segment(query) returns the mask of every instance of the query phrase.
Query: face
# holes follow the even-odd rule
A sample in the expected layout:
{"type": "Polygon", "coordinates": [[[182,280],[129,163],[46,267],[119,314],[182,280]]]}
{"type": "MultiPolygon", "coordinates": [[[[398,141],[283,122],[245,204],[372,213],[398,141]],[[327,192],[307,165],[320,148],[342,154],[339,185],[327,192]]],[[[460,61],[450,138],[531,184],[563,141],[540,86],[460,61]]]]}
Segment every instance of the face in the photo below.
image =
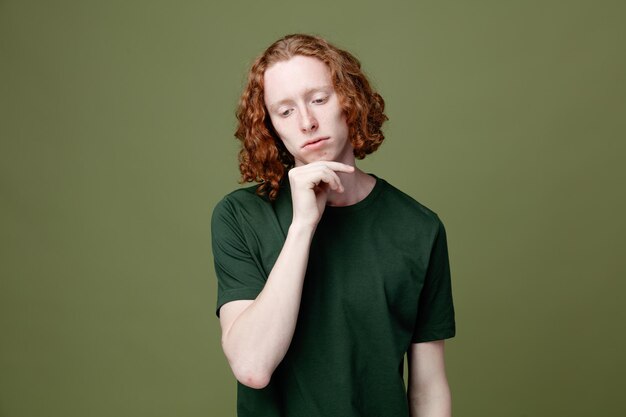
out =
{"type": "Polygon", "coordinates": [[[337,161],[354,165],[353,149],[349,137],[349,131],[345,115],[341,108],[338,97],[334,90],[329,69],[324,62],[316,58],[297,55],[288,60],[275,63],[266,70],[264,76],[264,94],[265,104],[275,130],[288,151],[294,156],[296,167],[320,160],[337,161]]]}

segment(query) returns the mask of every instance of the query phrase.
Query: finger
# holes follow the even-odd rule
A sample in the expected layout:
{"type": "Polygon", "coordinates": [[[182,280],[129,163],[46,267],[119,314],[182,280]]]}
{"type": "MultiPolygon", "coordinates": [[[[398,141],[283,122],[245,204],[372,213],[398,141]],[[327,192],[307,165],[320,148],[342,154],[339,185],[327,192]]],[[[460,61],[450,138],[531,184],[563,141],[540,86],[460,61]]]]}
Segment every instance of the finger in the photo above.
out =
{"type": "Polygon", "coordinates": [[[352,166],[340,163],[336,164],[332,161],[318,161],[300,167],[292,168],[289,173],[290,181],[292,181],[294,185],[303,181],[308,184],[309,189],[319,185],[321,181],[329,184],[329,188],[343,192],[344,188],[338,175],[337,174],[338,171],[333,170],[332,167],[342,169],[347,167],[349,173],[352,166]]]}
{"type": "Polygon", "coordinates": [[[346,164],[334,161],[317,161],[306,166],[312,167],[318,165],[322,165],[327,167],[334,171],[344,172],[349,173],[354,171],[355,167],[351,165],[346,164]]]}
{"type": "Polygon", "coordinates": [[[328,168],[327,167],[324,171],[324,182],[326,182],[332,190],[339,190],[339,191],[343,190],[343,187],[340,179],[336,172],[328,168]]]}
{"type": "Polygon", "coordinates": [[[313,175],[312,180],[316,185],[320,185],[324,182],[330,189],[334,190],[338,189],[341,185],[338,177],[335,172],[328,168],[324,167],[321,171],[314,172],[313,175]]]}

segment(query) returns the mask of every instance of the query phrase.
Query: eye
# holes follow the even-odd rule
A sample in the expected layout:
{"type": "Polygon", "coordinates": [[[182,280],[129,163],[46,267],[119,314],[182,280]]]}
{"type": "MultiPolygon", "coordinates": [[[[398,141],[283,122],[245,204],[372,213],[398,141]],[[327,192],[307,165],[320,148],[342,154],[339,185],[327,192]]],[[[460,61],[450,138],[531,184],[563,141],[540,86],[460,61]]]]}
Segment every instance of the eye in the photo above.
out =
{"type": "Polygon", "coordinates": [[[291,111],[291,109],[286,109],[288,110],[280,111],[279,114],[281,117],[286,117],[290,115],[291,111]]]}
{"type": "Polygon", "coordinates": [[[322,104],[326,102],[328,98],[329,97],[320,97],[322,98],[317,98],[313,100],[313,103],[316,104],[322,104]]]}

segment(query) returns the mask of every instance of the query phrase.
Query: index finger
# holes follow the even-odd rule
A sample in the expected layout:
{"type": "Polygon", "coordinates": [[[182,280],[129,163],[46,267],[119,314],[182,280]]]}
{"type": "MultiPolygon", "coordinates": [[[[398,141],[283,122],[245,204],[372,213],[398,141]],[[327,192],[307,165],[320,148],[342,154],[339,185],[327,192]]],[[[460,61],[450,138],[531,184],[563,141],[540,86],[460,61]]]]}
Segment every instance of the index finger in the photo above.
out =
{"type": "Polygon", "coordinates": [[[354,171],[355,167],[351,165],[345,164],[340,162],[332,161],[317,161],[310,164],[309,165],[317,164],[322,165],[323,165],[334,171],[345,172],[349,173],[354,171]]]}

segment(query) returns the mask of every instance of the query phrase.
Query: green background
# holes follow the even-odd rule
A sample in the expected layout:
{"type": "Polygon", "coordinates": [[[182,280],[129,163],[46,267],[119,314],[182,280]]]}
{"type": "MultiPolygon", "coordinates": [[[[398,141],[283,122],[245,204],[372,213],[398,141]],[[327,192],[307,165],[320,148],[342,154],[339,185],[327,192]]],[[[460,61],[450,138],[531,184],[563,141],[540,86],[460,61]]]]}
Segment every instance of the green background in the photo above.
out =
{"type": "Polygon", "coordinates": [[[0,417],[147,416],[234,416],[236,386],[220,348],[218,319],[214,316],[215,282],[210,251],[210,213],[217,200],[238,186],[234,111],[249,62],[275,39],[293,31],[319,34],[355,54],[388,104],[387,142],[361,164],[435,210],[445,222],[448,232],[458,328],[457,337],[447,342],[447,362],[455,416],[593,416],[626,415],[623,393],[626,344],[624,331],[626,174],[626,4],[621,1],[552,1],[236,2],[220,5],[206,1],[0,1],[0,237],[0,417]]]}

